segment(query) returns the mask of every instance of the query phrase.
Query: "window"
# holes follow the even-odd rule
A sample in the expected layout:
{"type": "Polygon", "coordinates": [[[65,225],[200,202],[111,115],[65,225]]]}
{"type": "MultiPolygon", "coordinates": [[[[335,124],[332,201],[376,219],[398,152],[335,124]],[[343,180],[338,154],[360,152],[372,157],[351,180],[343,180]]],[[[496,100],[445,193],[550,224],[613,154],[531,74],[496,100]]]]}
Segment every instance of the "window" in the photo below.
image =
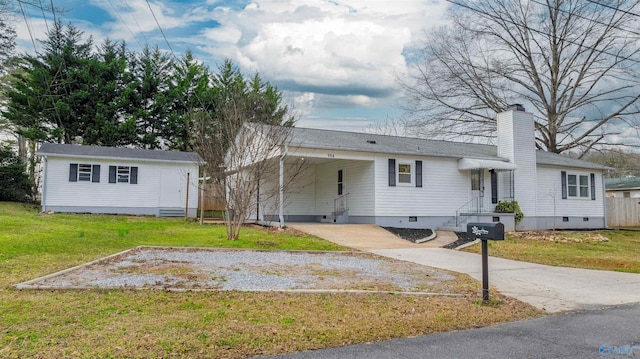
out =
{"type": "Polygon", "coordinates": [[[423,187],[423,161],[417,160],[414,162],[407,162],[399,163],[394,159],[390,158],[388,161],[388,185],[391,187],[395,187],[397,183],[404,186],[416,184],[414,186],[419,188],[423,187]]]}
{"type": "Polygon", "coordinates": [[[477,191],[481,190],[481,182],[482,170],[472,170],[471,173],[471,189],[473,190],[477,190],[477,191]]]}
{"type": "Polygon", "coordinates": [[[630,193],[629,191],[625,191],[624,193],[623,191],[623,198],[631,198],[630,193]]]}
{"type": "Polygon", "coordinates": [[[109,183],[124,183],[137,184],[138,171],[138,167],[130,166],[109,166],[109,183]]]}
{"type": "Polygon", "coordinates": [[[96,182],[96,183],[100,181],[100,165],[83,164],[71,163],[69,169],[69,181],[72,182],[96,182]]]}
{"type": "Polygon", "coordinates": [[[78,167],[78,181],[85,181],[90,182],[91,180],[91,175],[92,169],[90,164],[79,164],[78,167]]]}
{"type": "Polygon", "coordinates": [[[412,168],[411,164],[402,163],[398,165],[398,181],[399,183],[410,184],[412,183],[412,168]]]}
{"type": "Polygon", "coordinates": [[[117,182],[120,183],[129,183],[130,167],[128,166],[118,166],[117,169],[117,182]]]}
{"type": "Polygon", "coordinates": [[[338,196],[343,195],[343,170],[341,169],[339,170],[338,171],[338,196]]]}
{"type": "Polygon", "coordinates": [[[584,175],[567,174],[567,189],[569,197],[574,197],[589,198],[589,176],[584,175]]]}

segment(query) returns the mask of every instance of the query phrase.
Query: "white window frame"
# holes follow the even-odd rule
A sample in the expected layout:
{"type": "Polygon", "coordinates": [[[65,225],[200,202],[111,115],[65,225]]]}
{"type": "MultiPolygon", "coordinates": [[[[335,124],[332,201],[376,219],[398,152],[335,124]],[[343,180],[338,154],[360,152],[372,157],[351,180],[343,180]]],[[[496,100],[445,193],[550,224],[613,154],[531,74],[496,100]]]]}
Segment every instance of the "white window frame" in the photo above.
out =
{"type": "Polygon", "coordinates": [[[92,164],[80,163],[78,163],[77,172],[77,181],[80,182],[92,182],[93,166],[92,164]]]}
{"type": "Polygon", "coordinates": [[[590,186],[590,174],[571,173],[567,173],[567,198],[584,199],[591,199],[590,186]],[[571,177],[575,178],[575,184],[571,184],[571,177]],[[582,184],[581,179],[586,179],[586,183],[582,184]],[[574,193],[573,195],[571,189],[574,189],[574,193]],[[584,190],[584,196],[582,195],[584,190]]]}
{"type": "Polygon", "coordinates": [[[130,182],[131,172],[131,166],[116,166],[116,183],[128,183],[130,182]]]}
{"type": "Polygon", "coordinates": [[[415,164],[411,162],[404,162],[398,161],[396,167],[396,181],[399,186],[413,186],[414,184],[415,172],[415,164]],[[402,172],[401,174],[400,170],[401,166],[409,166],[409,172],[402,172]],[[409,182],[404,182],[400,180],[402,176],[406,177],[408,174],[409,182]]]}

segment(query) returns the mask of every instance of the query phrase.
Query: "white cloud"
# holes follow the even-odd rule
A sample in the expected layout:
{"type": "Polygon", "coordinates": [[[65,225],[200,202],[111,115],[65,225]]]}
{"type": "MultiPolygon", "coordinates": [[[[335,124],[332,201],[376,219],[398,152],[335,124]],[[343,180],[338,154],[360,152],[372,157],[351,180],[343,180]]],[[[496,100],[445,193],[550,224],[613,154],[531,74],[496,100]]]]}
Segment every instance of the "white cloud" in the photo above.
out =
{"type": "Polygon", "coordinates": [[[199,41],[199,48],[217,57],[228,57],[237,62],[246,71],[257,71],[267,78],[275,81],[278,85],[295,91],[352,95],[355,104],[371,103],[373,97],[385,97],[394,92],[396,74],[406,72],[406,63],[402,52],[417,40],[425,27],[439,23],[446,6],[444,2],[427,2],[418,0],[390,1],[366,0],[326,1],[316,0],[266,0],[252,3],[241,9],[219,8],[212,12],[213,18],[222,25],[218,28],[202,31],[206,41],[199,41]]]}

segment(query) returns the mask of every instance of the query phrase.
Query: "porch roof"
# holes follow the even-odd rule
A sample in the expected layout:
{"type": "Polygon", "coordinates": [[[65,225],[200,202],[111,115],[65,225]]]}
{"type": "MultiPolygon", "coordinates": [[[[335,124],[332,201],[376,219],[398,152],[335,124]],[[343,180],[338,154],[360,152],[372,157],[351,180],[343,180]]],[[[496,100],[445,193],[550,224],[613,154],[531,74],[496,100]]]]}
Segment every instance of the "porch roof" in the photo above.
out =
{"type": "Polygon", "coordinates": [[[500,171],[513,170],[517,168],[515,164],[510,162],[482,159],[463,158],[458,160],[458,169],[461,170],[484,169],[492,169],[500,171]]]}

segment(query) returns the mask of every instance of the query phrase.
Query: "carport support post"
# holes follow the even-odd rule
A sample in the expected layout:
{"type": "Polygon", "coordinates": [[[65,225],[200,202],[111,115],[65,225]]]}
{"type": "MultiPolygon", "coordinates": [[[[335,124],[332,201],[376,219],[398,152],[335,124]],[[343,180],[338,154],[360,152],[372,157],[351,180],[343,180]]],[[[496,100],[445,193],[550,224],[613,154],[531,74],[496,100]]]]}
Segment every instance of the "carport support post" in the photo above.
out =
{"type": "Polygon", "coordinates": [[[486,239],[481,239],[482,247],[482,292],[483,301],[489,301],[489,290],[488,267],[488,245],[486,239]]]}

